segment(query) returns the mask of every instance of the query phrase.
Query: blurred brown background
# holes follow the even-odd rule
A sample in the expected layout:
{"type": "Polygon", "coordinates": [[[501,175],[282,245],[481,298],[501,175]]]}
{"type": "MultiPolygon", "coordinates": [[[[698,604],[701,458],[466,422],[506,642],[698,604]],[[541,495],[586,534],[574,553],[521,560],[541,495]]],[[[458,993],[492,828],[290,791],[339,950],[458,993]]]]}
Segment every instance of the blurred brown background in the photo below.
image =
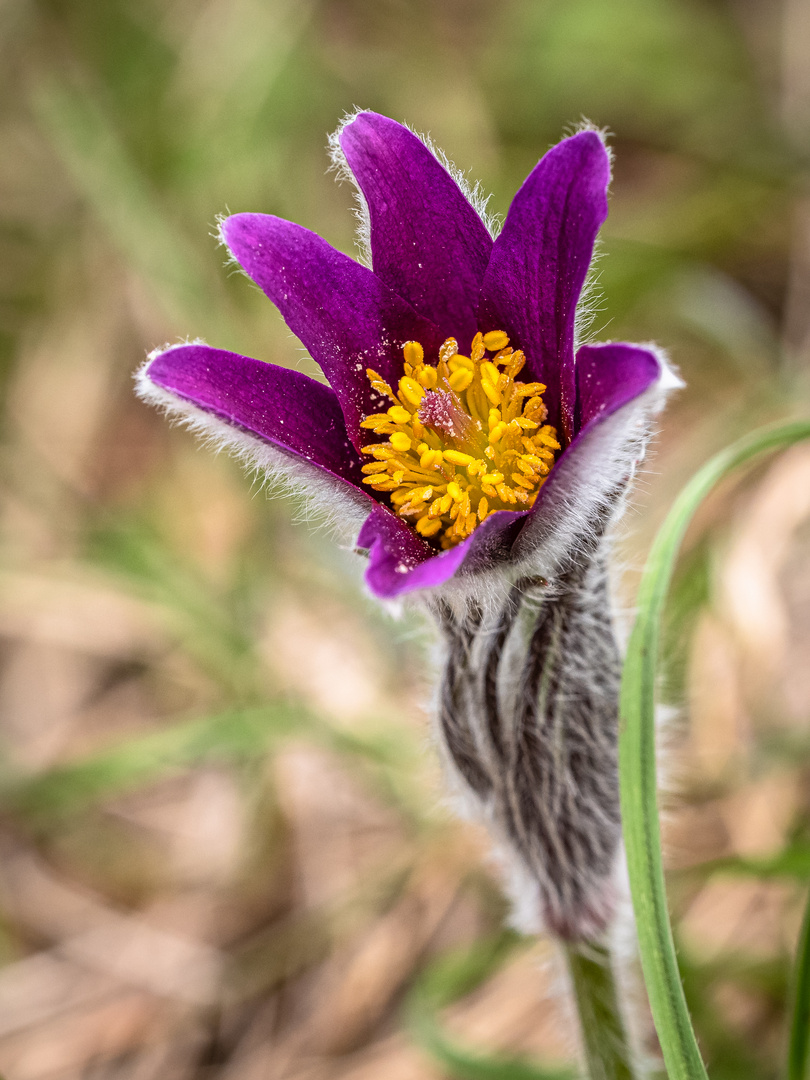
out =
{"type": "MultiPolygon", "coordinates": [[[[272,501],[231,462],[201,449],[133,398],[131,375],[150,348],[187,337],[310,370],[270,304],[224,264],[212,234],[217,214],[253,209],[289,217],[352,250],[351,192],[326,174],[325,136],[354,105],[378,109],[429,134],[488,191],[499,214],[540,154],[583,115],[615,132],[616,168],[610,218],[604,232],[598,337],[661,342],[689,384],[673,404],[624,530],[622,601],[629,611],[643,553],[680,484],[714,449],[766,420],[807,413],[810,334],[810,4],[796,0],[266,0],[0,0],[0,473],[0,1071],[7,1080],[424,1080],[472,1074],[436,1055],[435,1032],[415,1003],[429,984],[445,1029],[465,1052],[526,1056],[551,1066],[573,1062],[576,1041],[550,946],[499,937],[506,911],[485,838],[448,807],[429,735],[430,638],[418,621],[392,619],[363,595],[359,564],[307,524],[289,498],[272,501]],[[480,962],[479,978],[460,983],[445,970],[455,949],[480,962]]],[[[691,534],[670,607],[664,697],[679,708],[668,735],[668,858],[685,982],[713,1080],[776,1077],[782,1052],[787,974],[810,868],[810,447],[765,464],[712,499],[691,534]]],[[[648,1053],[656,1053],[642,1006],[638,1026],[648,1053]]],[[[490,1061],[488,1076],[518,1076],[490,1061]]]]}

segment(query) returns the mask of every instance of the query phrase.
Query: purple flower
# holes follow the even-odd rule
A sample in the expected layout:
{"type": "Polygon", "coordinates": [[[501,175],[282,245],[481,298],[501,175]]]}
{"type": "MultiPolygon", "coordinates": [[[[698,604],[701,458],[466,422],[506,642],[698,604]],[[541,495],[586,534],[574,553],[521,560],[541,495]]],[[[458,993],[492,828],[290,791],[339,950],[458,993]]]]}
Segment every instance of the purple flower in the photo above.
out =
{"type": "Polygon", "coordinates": [[[658,353],[647,347],[615,343],[577,346],[577,311],[599,228],[606,217],[610,159],[599,133],[587,129],[559,143],[538,162],[516,195],[500,232],[494,239],[482,209],[442,160],[408,129],[381,115],[363,111],[346,121],[333,140],[336,156],[357,183],[372,268],[352,260],[300,225],[264,214],[240,213],[222,222],[222,238],[241,267],[273,302],[330,382],[328,387],[300,373],[197,343],[172,347],[153,355],[139,374],[139,393],[235,449],[250,463],[304,487],[356,534],[356,545],[369,551],[368,584],[382,598],[440,586],[462,591],[477,588],[488,571],[550,576],[587,534],[604,503],[617,500],[643,451],[650,417],[675,379],[658,353]]]}

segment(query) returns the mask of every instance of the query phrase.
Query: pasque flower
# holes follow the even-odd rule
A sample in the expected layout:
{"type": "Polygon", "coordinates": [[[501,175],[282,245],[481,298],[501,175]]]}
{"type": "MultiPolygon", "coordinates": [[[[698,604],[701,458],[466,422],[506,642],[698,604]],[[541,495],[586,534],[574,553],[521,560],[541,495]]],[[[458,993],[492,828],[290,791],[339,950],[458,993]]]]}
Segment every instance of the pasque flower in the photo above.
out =
{"type": "Polygon", "coordinates": [[[496,237],[478,200],[438,154],[406,128],[373,112],[350,116],[332,139],[336,164],[358,185],[361,231],[369,266],[349,258],[307,229],[276,217],[246,212],[223,220],[220,235],[239,265],[268,296],[326,376],[329,386],[295,371],[197,343],[171,347],[152,355],[137,377],[140,395],[231,447],[252,465],[302,488],[322,505],[368,557],[367,582],[381,598],[411,593],[423,599],[445,635],[445,667],[439,695],[440,732],[460,785],[486,814],[512,863],[517,906],[526,924],[544,923],[565,938],[596,934],[611,921],[619,835],[616,738],[619,661],[608,604],[605,536],[621,510],[629,481],[644,451],[652,415],[677,380],[655,348],[626,344],[581,344],[583,291],[599,229],[606,216],[610,158],[599,132],[586,129],[562,141],[541,159],[520,188],[496,237]]]}
{"type": "Polygon", "coordinates": [[[599,228],[606,216],[610,160],[599,133],[585,129],[549,151],[527,177],[494,240],[485,215],[442,161],[408,129],[377,113],[361,112],[344,124],[333,140],[336,157],[357,183],[371,269],[339,252],[306,228],[272,216],[245,212],[223,220],[220,234],[236,260],[272,301],[328,379],[331,389],[303,374],[200,344],[178,345],[153,355],[138,377],[142,396],[216,433],[261,467],[303,484],[323,498],[337,521],[354,530],[358,548],[368,550],[367,584],[382,598],[450,584],[462,588],[488,570],[553,574],[562,553],[581,537],[595,508],[633,469],[648,416],[667,380],[661,358],[648,348],[624,344],[576,345],[577,310],[599,228]]]}

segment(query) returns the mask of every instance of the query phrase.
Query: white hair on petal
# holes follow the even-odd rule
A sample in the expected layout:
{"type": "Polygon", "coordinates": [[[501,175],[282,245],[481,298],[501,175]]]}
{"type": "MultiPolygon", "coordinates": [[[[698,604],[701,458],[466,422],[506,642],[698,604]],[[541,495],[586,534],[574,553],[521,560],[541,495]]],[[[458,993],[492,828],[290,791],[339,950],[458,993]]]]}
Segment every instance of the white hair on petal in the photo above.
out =
{"type": "Polygon", "coordinates": [[[334,172],[339,183],[347,182],[353,189],[354,197],[353,211],[356,219],[356,243],[361,263],[370,268],[372,264],[371,251],[371,230],[368,204],[350,168],[340,142],[340,137],[344,129],[361,114],[366,111],[356,107],[353,111],[346,113],[336,130],[329,135],[327,147],[331,163],[328,171],[334,172]]]}
{"type": "Polygon", "coordinates": [[[224,265],[227,269],[244,277],[250,284],[254,288],[258,291],[262,291],[245,270],[231,251],[224,236],[223,227],[226,221],[232,216],[229,210],[224,212],[217,214],[215,219],[216,223],[215,231],[211,235],[217,241],[219,246],[223,247],[227,253],[224,265]]]}
{"type": "MultiPolygon", "coordinates": [[[[259,439],[158,386],[149,377],[148,370],[153,360],[166,349],[154,350],[135,374],[136,393],[143,401],[160,409],[174,422],[183,426],[202,439],[205,446],[217,453],[225,450],[245,467],[271,495],[286,494],[302,498],[302,518],[312,527],[326,528],[342,543],[353,544],[359,529],[372,507],[371,501],[360,492],[354,496],[350,487],[330,478],[327,473],[316,465],[259,439]]],[[[197,340],[189,344],[204,344],[197,340]]]]}
{"type": "Polygon", "coordinates": [[[597,239],[595,243],[588,271],[577,303],[574,320],[574,353],[584,344],[590,344],[601,330],[594,332],[593,327],[597,316],[604,308],[604,298],[600,283],[600,271],[598,264],[603,254],[601,242],[597,239]]]}
{"type": "Polygon", "coordinates": [[[448,173],[459,187],[465,197],[479,216],[493,239],[497,236],[501,226],[501,218],[487,208],[492,194],[486,194],[480,181],[471,181],[464,172],[457,168],[442,149],[434,144],[430,135],[418,132],[406,124],[402,125],[419,139],[448,173]]]}
{"type": "MultiPolygon", "coordinates": [[[[601,241],[597,238],[588,271],[576,308],[574,334],[574,350],[578,349],[583,344],[590,343],[595,335],[591,332],[597,315],[604,307],[602,291],[600,285],[600,272],[598,264],[603,254],[601,241]]],[[[611,178],[614,158],[613,150],[608,141],[612,134],[607,127],[599,127],[583,116],[579,122],[565,129],[566,137],[572,137],[583,132],[590,131],[598,136],[608,156],[611,178]]]]}
{"type": "Polygon", "coordinates": [[[600,126],[591,121],[583,115],[577,123],[567,125],[564,129],[564,134],[566,138],[588,131],[594,132],[600,139],[609,157],[611,166],[612,167],[614,159],[614,154],[612,148],[609,144],[609,139],[613,136],[613,132],[606,126],[600,126]]]}

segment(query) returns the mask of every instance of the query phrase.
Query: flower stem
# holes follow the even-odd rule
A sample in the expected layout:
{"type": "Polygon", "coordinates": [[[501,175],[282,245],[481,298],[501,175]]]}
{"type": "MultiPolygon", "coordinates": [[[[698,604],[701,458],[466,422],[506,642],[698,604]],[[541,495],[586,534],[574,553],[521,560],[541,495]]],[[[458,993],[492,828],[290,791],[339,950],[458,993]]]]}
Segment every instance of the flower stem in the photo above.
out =
{"type": "Polygon", "coordinates": [[[566,945],[566,956],[581,1027],[584,1052],[590,1080],[634,1080],[630,1051],[619,1002],[610,951],[605,945],[591,943],[566,945]]]}

